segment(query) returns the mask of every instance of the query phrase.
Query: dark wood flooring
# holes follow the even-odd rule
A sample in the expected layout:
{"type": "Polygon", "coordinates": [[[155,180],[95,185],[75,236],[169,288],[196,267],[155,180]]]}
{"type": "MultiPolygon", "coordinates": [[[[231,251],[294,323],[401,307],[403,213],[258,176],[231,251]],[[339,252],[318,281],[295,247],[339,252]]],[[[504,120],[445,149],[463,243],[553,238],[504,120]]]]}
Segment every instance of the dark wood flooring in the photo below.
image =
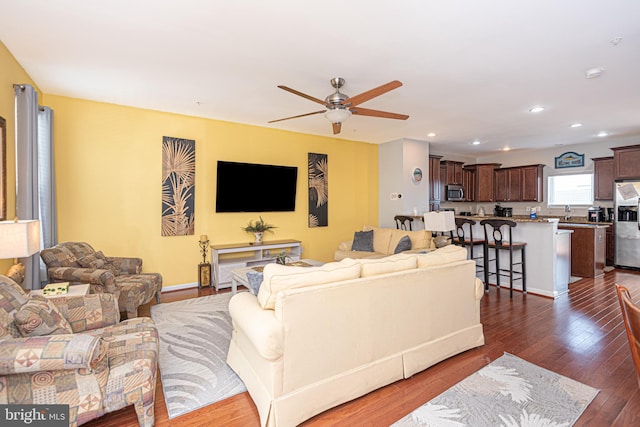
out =
{"type": "MultiPolygon", "coordinates": [[[[302,425],[307,426],[343,425],[348,426],[387,426],[507,352],[601,390],[578,421],[575,426],[640,426],[640,392],[618,304],[614,283],[619,283],[629,288],[635,302],[640,301],[640,272],[617,269],[598,279],[583,279],[570,285],[570,293],[555,300],[516,292],[511,300],[508,291],[491,288],[481,302],[481,315],[486,343],[483,347],[471,350],[442,362],[408,379],[396,382],[355,400],[322,413],[302,425]]],[[[227,426],[259,426],[258,414],[247,392],[171,420],[168,418],[159,378],[156,396],[156,427],[227,426]]],[[[133,427],[139,425],[132,406],[85,424],[92,427],[103,426],[133,427]]],[[[169,302],[211,294],[216,291],[193,289],[162,294],[162,302],[169,302]]],[[[149,306],[141,308],[141,315],[149,315],[149,306]]]]}

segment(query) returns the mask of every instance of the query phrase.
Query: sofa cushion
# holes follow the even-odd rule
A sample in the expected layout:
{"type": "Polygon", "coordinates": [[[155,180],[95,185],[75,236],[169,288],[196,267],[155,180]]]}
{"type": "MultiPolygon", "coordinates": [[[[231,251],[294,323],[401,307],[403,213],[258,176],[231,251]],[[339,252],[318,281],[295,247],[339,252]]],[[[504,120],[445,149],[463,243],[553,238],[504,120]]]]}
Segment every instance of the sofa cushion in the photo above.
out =
{"type": "Polygon", "coordinates": [[[430,267],[432,266],[450,263],[467,259],[467,250],[463,247],[455,245],[449,245],[424,254],[417,254],[417,264],[418,268],[430,267]]]}
{"type": "Polygon", "coordinates": [[[283,290],[336,282],[359,278],[361,270],[360,264],[352,259],[345,259],[339,262],[328,263],[322,266],[316,267],[307,267],[285,266],[274,263],[267,264],[264,268],[263,273],[263,281],[258,292],[258,301],[263,309],[274,309],[277,293],[283,290]]]}
{"type": "Polygon", "coordinates": [[[358,251],[373,252],[374,248],[373,244],[374,234],[373,230],[367,231],[355,232],[351,250],[358,251]]]}
{"type": "Polygon", "coordinates": [[[107,259],[102,252],[103,251],[99,251],[92,254],[87,255],[76,260],[83,268],[102,269],[106,269],[110,271],[115,275],[119,275],[119,272],[107,259]]]}
{"type": "Polygon", "coordinates": [[[22,336],[28,337],[49,335],[70,334],[74,333],[68,321],[64,318],[58,309],[51,301],[44,297],[32,296],[14,315],[16,325],[22,336]]]}
{"type": "Polygon", "coordinates": [[[377,259],[361,259],[357,262],[361,264],[361,277],[367,277],[401,271],[413,269],[417,268],[417,259],[415,255],[403,254],[398,254],[377,259]]]}
{"type": "Polygon", "coordinates": [[[395,247],[394,251],[394,255],[404,251],[411,250],[412,246],[411,245],[411,241],[409,237],[410,236],[404,235],[399,241],[395,247]]]}

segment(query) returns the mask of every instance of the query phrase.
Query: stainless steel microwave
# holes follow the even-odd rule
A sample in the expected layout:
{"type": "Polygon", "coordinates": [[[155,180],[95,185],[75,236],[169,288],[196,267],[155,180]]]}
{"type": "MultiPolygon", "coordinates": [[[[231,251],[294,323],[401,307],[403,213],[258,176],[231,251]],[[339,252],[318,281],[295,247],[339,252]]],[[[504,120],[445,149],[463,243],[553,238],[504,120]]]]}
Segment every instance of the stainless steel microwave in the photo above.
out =
{"type": "Polygon", "coordinates": [[[446,200],[449,201],[464,201],[465,199],[464,194],[464,190],[462,185],[447,185],[446,188],[446,200]]]}

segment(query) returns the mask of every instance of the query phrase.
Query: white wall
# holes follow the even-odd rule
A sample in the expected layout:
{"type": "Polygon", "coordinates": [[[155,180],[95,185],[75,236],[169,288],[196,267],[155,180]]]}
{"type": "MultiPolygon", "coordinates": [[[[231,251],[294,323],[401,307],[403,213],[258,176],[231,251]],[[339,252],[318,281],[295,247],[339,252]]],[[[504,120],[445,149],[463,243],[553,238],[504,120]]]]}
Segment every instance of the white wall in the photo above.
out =
{"type": "Polygon", "coordinates": [[[394,216],[400,214],[411,214],[415,208],[420,214],[428,210],[428,167],[429,145],[427,141],[408,139],[402,139],[385,143],[379,146],[379,222],[378,226],[395,228],[394,216]],[[423,171],[423,179],[419,182],[413,182],[411,175],[412,170],[417,167],[423,171]],[[391,200],[391,193],[401,193],[402,197],[396,200],[391,200]]]}

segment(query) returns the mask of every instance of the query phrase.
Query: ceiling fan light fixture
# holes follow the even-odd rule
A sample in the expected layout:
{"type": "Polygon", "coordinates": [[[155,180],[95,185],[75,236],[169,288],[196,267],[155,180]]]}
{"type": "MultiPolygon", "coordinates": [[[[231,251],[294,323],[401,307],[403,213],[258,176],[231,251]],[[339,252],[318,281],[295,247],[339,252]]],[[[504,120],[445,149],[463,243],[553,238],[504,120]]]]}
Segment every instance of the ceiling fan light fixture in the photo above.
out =
{"type": "Polygon", "coordinates": [[[334,108],[326,111],[325,116],[331,123],[344,123],[351,115],[351,110],[344,108],[334,108]]]}

